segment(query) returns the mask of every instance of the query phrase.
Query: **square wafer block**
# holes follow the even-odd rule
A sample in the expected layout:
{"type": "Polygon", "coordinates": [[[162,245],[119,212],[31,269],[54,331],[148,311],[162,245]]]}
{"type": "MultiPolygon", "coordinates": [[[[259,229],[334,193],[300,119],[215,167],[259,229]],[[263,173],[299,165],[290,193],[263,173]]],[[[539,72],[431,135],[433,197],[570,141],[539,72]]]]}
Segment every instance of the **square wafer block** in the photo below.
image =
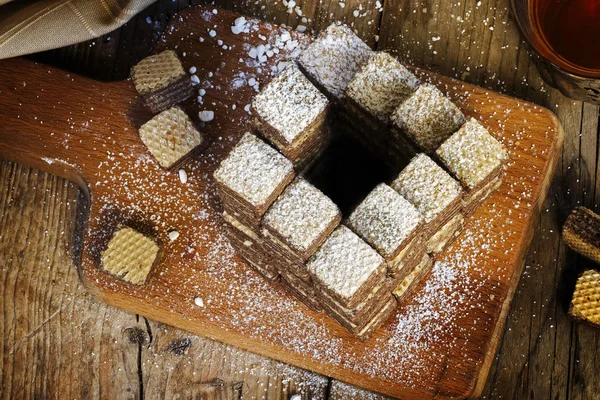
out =
{"type": "Polygon", "coordinates": [[[409,164],[403,169],[390,186],[415,206],[427,224],[425,237],[429,239],[434,234],[460,211],[463,192],[460,183],[453,178],[425,154],[419,154],[411,160],[409,164]]]}
{"type": "Polygon", "coordinates": [[[347,227],[340,225],[309,260],[306,266],[320,289],[325,292],[346,308],[353,308],[366,298],[373,288],[385,280],[386,264],[382,257],[364,241],[347,227]]]}
{"type": "Polygon", "coordinates": [[[279,272],[275,267],[269,254],[264,247],[263,240],[256,232],[225,212],[223,215],[225,222],[226,233],[229,240],[236,253],[258,272],[268,280],[275,281],[279,279],[279,272]]]}
{"type": "Polygon", "coordinates": [[[346,100],[352,102],[362,109],[383,122],[388,123],[394,110],[418,88],[420,81],[394,57],[384,52],[377,52],[372,55],[361,69],[352,79],[346,89],[346,100]]]}
{"type": "Polygon", "coordinates": [[[569,309],[569,316],[577,320],[585,322],[596,326],[600,326],[600,272],[593,270],[586,270],[577,280],[576,285],[569,309]]]}
{"type": "Polygon", "coordinates": [[[173,107],[158,114],[139,128],[139,134],[142,141],[162,167],[166,169],[171,169],[180,165],[185,161],[186,157],[203,144],[204,140],[201,134],[195,127],[193,123],[184,111],[177,107],[173,107]]]}
{"type": "Polygon", "coordinates": [[[358,327],[350,331],[361,341],[366,341],[371,338],[378,328],[380,328],[388,319],[392,315],[396,309],[398,304],[394,297],[391,295],[387,302],[369,322],[363,326],[358,327]]]}
{"type": "Polygon", "coordinates": [[[407,275],[404,278],[397,286],[393,291],[393,295],[395,296],[398,301],[402,301],[420,282],[423,278],[431,269],[434,263],[434,259],[425,254],[422,258],[419,264],[407,275]]]}
{"type": "Polygon", "coordinates": [[[288,260],[293,263],[302,264],[310,257],[332,232],[341,220],[341,213],[338,207],[323,193],[303,178],[298,178],[290,184],[268,210],[263,218],[262,227],[262,233],[266,240],[288,260]]]}
{"type": "Polygon", "coordinates": [[[103,269],[116,276],[128,282],[138,285],[144,284],[153,266],[157,260],[160,248],[156,242],[151,238],[129,227],[119,226],[110,240],[105,251],[101,254],[101,261],[103,269]]]}
{"type": "Polygon", "coordinates": [[[563,226],[562,232],[563,238],[569,247],[575,251],[600,264],[600,216],[592,211],[584,207],[576,207],[567,218],[563,226]]]}
{"type": "Polygon", "coordinates": [[[193,93],[191,81],[184,70],[182,65],[175,52],[170,49],[161,53],[147,57],[142,60],[132,68],[131,75],[134,85],[137,91],[142,98],[147,108],[154,113],[162,111],[191,97],[193,93]]]}
{"type": "Polygon", "coordinates": [[[300,66],[311,80],[330,97],[338,100],[344,97],[346,88],[349,82],[371,55],[373,51],[347,26],[334,23],[324,31],[301,53],[298,61],[300,66]]]}
{"type": "Polygon", "coordinates": [[[295,64],[291,64],[282,71],[280,75],[272,79],[259,94],[254,97],[252,104],[253,114],[256,115],[255,122],[258,130],[277,148],[295,164],[306,162],[306,158],[315,154],[314,147],[323,142],[328,131],[326,124],[326,116],[329,105],[327,98],[305,77],[295,64]]]}
{"type": "Polygon", "coordinates": [[[348,219],[348,226],[374,248],[388,261],[395,259],[398,255],[414,238],[420,230],[422,219],[417,209],[397,192],[388,185],[381,183],[356,207],[348,219]]]}
{"type": "Polygon", "coordinates": [[[464,216],[460,213],[458,213],[451,219],[432,236],[429,239],[426,244],[426,252],[430,254],[435,254],[443,252],[462,231],[464,227],[464,216]]]}
{"type": "Polygon", "coordinates": [[[401,134],[406,134],[426,153],[431,154],[465,122],[465,117],[455,104],[443,95],[441,91],[431,84],[423,84],[411,95],[395,109],[391,117],[392,121],[401,134]]]}
{"type": "Polygon", "coordinates": [[[270,146],[250,133],[246,133],[220,165],[214,174],[218,193],[225,209],[228,213],[248,226],[258,229],[262,217],[272,203],[292,180],[294,176],[294,170],[291,162],[270,146]]]}
{"type": "Polygon", "coordinates": [[[315,312],[321,312],[323,309],[315,292],[313,282],[306,282],[302,279],[298,279],[295,275],[282,271],[281,275],[282,277],[282,283],[284,287],[303,303],[315,312]]]}
{"type": "Polygon", "coordinates": [[[448,170],[460,181],[467,192],[464,199],[465,206],[470,212],[483,201],[500,185],[503,165],[509,155],[502,144],[489,134],[486,128],[472,118],[455,133],[436,150],[436,155],[448,170]],[[475,202],[475,207],[469,203],[475,202]]]}

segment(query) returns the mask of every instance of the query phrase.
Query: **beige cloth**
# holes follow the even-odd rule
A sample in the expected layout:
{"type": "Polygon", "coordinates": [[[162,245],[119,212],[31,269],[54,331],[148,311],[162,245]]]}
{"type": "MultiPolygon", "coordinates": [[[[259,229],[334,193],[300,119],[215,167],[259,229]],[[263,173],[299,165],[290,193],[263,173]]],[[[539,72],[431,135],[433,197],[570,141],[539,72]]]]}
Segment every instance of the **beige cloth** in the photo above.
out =
{"type": "Polygon", "coordinates": [[[22,55],[69,45],[103,35],[121,26],[133,16],[156,0],[12,0],[0,0],[0,59],[22,55]]]}

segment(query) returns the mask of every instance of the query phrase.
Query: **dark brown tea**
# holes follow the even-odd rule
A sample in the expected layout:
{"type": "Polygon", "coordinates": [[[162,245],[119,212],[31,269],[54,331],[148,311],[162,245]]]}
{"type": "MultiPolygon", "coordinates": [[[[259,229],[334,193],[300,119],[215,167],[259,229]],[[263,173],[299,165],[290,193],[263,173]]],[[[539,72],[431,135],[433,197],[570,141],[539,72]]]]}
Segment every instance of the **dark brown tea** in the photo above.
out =
{"type": "Polygon", "coordinates": [[[548,44],[557,55],[567,61],[567,69],[573,69],[568,67],[569,63],[584,69],[600,71],[600,0],[534,0],[534,17],[537,18],[536,24],[548,44]]]}

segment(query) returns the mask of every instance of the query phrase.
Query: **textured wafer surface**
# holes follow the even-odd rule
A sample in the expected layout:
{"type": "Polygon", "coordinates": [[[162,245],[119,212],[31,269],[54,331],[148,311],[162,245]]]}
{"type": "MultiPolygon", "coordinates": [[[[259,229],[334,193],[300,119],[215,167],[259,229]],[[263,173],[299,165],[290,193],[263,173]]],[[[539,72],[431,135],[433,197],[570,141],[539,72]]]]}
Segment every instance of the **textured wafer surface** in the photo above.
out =
{"type": "Polygon", "coordinates": [[[394,256],[407,238],[413,233],[422,220],[421,215],[415,207],[392,188],[384,184],[379,184],[357,207],[349,217],[348,224],[354,231],[376,249],[386,258],[394,256]]]}
{"type": "Polygon", "coordinates": [[[291,162],[267,144],[250,133],[246,133],[226,158],[222,162],[214,174],[214,178],[255,207],[259,207],[266,203],[273,194],[293,173],[293,166],[291,162]]]}
{"type": "Polygon", "coordinates": [[[508,153],[502,144],[489,134],[488,130],[475,119],[471,118],[455,133],[440,146],[436,152],[437,155],[444,164],[464,186],[473,189],[483,182],[490,174],[499,168],[508,157],[508,153]]]}
{"type": "Polygon", "coordinates": [[[568,217],[563,226],[563,238],[569,247],[588,258],[600,264],[600,216],[592,211],[584,207],[576,207],[568,217]]]}
{"type": "Polygon", "coordinates": [[[157,257],[159,251],[159,247],[154,240],[131,228],[127,227],[120,227],[114,234],[108,244],[106,250],[102,253],[101,260],[103,268],[110,273],[134,284],[143,284],[146,280],[157,257]]]}
{"type": "Polygon", "coordinates": [[[279,132],[280,136],[289,144],[300,138],[302,133],[324,112],[328,105],[328,100],[304,75],[295,64],[291,64],[282,71],[280,75],[272,79],[262,91],[253,98],[252,107],[263,120],[279,132]]]}
{"type": "Polygon", "coordinates": [[[184,69],[175,52],[171,50],[167,50],[156,55],[152,55],[145,58],[132,68],[131,75],[135,87],[139,94],[144,95],[164,88],[174,83],[182,77],[186,76],[184,69]]]}
{"type": "Polygon", "coordinates": [[[462,195],[462,189],[460,184],[430,158],[424,154],[419,154],[411,160],[408,166],[403,169],[391,185],[391,186],[418,209],[426,222],[432,221],[452,203],[462,195]]]}
{"type": "Polygon", "coordinates": [[[195,128],[191,120],[184,111],[177,107],[173,107],[160,113],[140,127],[139,134],[142,141],[163,168],[170,168],[198,146],[203,143],[203,138],[199,131],[195,128]]]}
{"type": "Polygon", "coordinates": [[[298,60],[302,68],[321,86],[334,97],[339,99],[344,97],[346,88],[352,78],[374,52],[347,26],[333,23],[325,31],[302,52],[298,60]]]}
{"type": "Polygon", "coordinates": [[[392,113],[400,103],[407,99],[418,87],[420,83],[414,74],[413,74],[394,57],[384,52],[377,52],[372,55],[358,73],[351,80],[346,90],[347,97],[351,99],[374,116],[388,123],[392,113]]]}
{"type": "Polygon", "coordinates": [[[391,118],[394,123],[402,132],[407,133],[426,153],[432,153],[454,132],[466,121],[462,112],[438,89],[434,86],[429,84],[423,84],[405,101],[394,110],[391,118]]]}
{"type": "Polygon", "coordinates": [[[593,270],[587,270],[578,278],[568,314],[577,319],[583,320],[596,325],[600,325],[600,272],[593,270]]]}

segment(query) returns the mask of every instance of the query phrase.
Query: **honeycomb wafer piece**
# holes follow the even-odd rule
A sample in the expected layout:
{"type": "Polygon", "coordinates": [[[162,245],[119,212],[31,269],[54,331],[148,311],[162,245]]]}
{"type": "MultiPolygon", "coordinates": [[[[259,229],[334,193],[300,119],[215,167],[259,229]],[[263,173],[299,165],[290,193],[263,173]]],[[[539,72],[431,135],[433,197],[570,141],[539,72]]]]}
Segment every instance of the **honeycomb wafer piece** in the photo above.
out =
{"type": "Polygon", "coordinates": [[[139,134],[142,141],[147,147],[151,153],[163,168],[170,169],[175,168],[185,161],[187,155],[191,153],[202,145],[204,141],[202,136],[185,112],[177,107],[173,107],[158,114],[139,128],[139,134]]]}
{"type": "Polygon", "coordinates": [[[401,134],[407,134],[426,154],[431,154],[465,122],[465,118],[462,112],[446,97],[434,85],[424,84],[395,109],[391,117],[392,121],[401,134]]]}
{"type": "Polygon", "coordinates": [[[596,326],[600,326],[600,272],[593,270],[587,270],[578,278],[569,310],[569,314],[572,318],[592,324],[596,326]]]}
{"type": "Polygon", "coordinates": [[[147,57],[142,60],[131,69],[131,76],[135,87],[138,92],[144,101],[146,107],[154,113],[158,113],[191,97],[193,93],[191,81],[184,70],[182,65],[175,52],[170,49],[161,53],[147,57]]]}
{"type": "Polygon", "coordinates": [[[101,260],[103,269],[116,276],[128,282],[138,285],[144,284],[157,258],[159,251],[159,246],[154,240],[133,229],[134,228],[119,226],[101,256],[101,260]]]}
{"type": "Polygon", "coordinates": [[[400,63],[396,58],[385,52],[377,52],[372,55],[361,69],[352,79],[346,89],[346,100],[353,102],[361,108],[383,122],[389,122],[392,112],[417,89],[420,83],[416,76],[400,63]]]}
{"type": "Polygon", "coordinates": [[[334,23],[319,35],[301,54],[298,61],[300,66],[312,81],[331,98],[339,100],[345,96],[345,90],[349,82],[374,52],[346,25],[334,23]]]}
{"type": "Polygon", "coordinates": [[[592,211],[584,207],[576,207],[568,217],[563,226],[562,233],[564,239],[568,246],[577,252],[594,261],[600,264],[600,216],[592,211]]]}
{"type": "Polygon", "coordinates": [[[254,229],[259,227],[262,217],[272,203],[294,178],[294,169],[291,162],[270,146],[250,133],[246,133],[220,165],[214,174],[218,193],[224,208],[236,218],[254,229]]]}
{"type": "Polygon", "coordinates": [[[296,165],[307,163],[309,157],[314,154],[314,145],[325,141],[328,130],[325,118],[330,104],[327,99],[302,73],[294,63],[282,70],[281,74],[271,80],[253,100],[252,107],[257,129],[279,150],[296,165]]]}

